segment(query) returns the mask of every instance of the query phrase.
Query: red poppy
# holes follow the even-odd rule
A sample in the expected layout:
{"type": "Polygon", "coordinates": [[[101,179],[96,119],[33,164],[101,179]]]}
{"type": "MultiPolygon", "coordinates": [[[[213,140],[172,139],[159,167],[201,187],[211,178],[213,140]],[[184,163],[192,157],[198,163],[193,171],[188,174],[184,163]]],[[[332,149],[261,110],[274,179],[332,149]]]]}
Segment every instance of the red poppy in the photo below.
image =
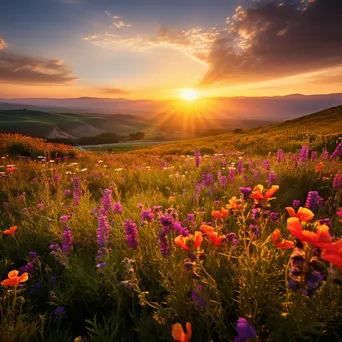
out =
{"type": "Polygon", "coordinates": [[[6,229],[3,233],[6,235],[13,235],[15,231],[16,231],[18,227],[17,226],[14,226],[10,227],[7,231],[6,229]]]}

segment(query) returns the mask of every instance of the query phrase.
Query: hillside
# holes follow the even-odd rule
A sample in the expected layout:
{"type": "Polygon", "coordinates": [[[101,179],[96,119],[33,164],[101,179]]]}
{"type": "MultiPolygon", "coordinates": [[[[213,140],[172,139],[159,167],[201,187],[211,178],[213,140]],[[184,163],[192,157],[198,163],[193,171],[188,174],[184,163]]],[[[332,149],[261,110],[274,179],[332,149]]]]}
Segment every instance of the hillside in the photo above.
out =
{"type": "Polygon", "coordinates": [[[310,144],[318,150],[324,148],[333,149],[340,137],[342,137],[342,105],[294,119],[275,124],[247,130],[237,133],[231,133],[180,142],[156,147],[152,149],[139,150],[140,153],[152,152],[161,154],[186,153],[191,154],[194,148],[200,148],[204,151],[209,153],[220,152],[227,149],[234,151],[242,151],[246,152],[250,151],[260,153],[266,153],[269,151],[275,151],[279,148],[289,151],[293,151],[301,147],[303,143],[310,144]]]}

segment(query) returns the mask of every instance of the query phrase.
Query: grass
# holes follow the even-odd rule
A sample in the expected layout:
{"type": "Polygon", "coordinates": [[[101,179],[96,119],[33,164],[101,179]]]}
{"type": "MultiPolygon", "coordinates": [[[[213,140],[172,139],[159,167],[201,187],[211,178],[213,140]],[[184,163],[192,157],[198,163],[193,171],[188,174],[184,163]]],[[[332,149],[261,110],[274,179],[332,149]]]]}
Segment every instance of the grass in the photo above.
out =
{"type": "MultiPolygon", "coordinates": [[[[342,162],[338,154],[332,155],[318,146],[339,135],[336,124],[323,134],[317,131],[303,134],[300,126],[294,131],[283,131],[279,125],[270,127],[261,132],[254,131],[160,146],[121,154],[105,153],[78,153],[68,160],[36,157],[43,141],[17,136],[6,136],[7,147],[25,141],[30,143],[31,158],[23,160],[2,147],[3,154],[0,169],[0,224],[3,231],[0,238],[0,278],[3,282],[11,269],[29,273],[27,281],[13,287],[2,285],[0,289],[0,342],[44,341],[183,341],[171,334],[175,323],[192,323],[191,341],[231,341],[243,332],[236,322],[245,319],[253,328],[250,341],[339,341],[342,333],[341,314],[342,257],[338,249],[333,250],[330,240],[341,243],[342,229],[338,209],[342,204],[342,162]],[[289,221],[289,212],[284,208],[293,206],[293,199],[311,207],[315,217],[310,220],[302,216],[301,228],[306,230],[305,235],[289,221]],[[258,196],[259,187],[243,196],[240,187],[254,187],[262,183],[268,189],[277,184],[271,199],[258,196]],[[280,230],[281,238],[275,242],[271,239],[276,228],[280,230]],[[292,248],[276,248],[283,238],[292,248]],[[194,147],[201,148],[201,156],[193,157],[194,147]],[[322,200],[313,193],[308,197],[308,191],[317,191],[322,200]],[[14,233],[4,231],[16,225],[14,233]],[[279,145],[284,152],[275,151],[279,145]]],[[[339,142],[335,139],[325,146],[333,150],[339,142]]],[[[45,150],[49,153],[53,145],[46,145],[45,150]]]]}

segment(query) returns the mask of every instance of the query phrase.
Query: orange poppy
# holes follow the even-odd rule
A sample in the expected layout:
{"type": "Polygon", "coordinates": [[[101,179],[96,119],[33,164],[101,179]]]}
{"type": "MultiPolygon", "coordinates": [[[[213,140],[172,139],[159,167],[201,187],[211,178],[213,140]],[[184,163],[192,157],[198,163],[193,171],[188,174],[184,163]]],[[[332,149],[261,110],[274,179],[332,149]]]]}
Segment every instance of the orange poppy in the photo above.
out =
{"type": "Polygon", "coordinates": [[[221,208],[221,210],[219,211],[212,211],[212,216],[216,217],[214,218],[219,218],[223,219],[225,217],[229,215],[229,210],[227,209],[221,208]]]}
{"type": "Polygon", "coordinates": [[[201,225],[200,228],[201,231],[208,234],[214,231],[214,228],[211,226],[205,225],[201,225]]]}
{"type": "Polygon", "coordinates": [[[185,237],[181,235],[177,236],[174,240],[175,244],[180,247],[187,251],[190,251],[190,248],[187,243],[190,241],[193,241],[193,246],[196,248],[200,247],[201,244],[203,240],[202,234],[203,233],[199,231],[195,231],[194,235],[192,235],[190,234],[189,236],[185,237]]]}
{"type": "Polygon", "coordinates": [[[294,242],[291,241],[280,239],[281,234],[279,229],[275,229],[273,233],[272,234],[272,240],[274,244],[275,247],[278,248],[289,249],[294,247],[294,242]],[[279,242],[279,238],[280,240],[279,242]]]}
{"type": "Polygon", "coordinates": [[[224,235],[218,236],[218,232],[210,232],[212,233],[207,233],[207,235],[212,243],[215,245],[213,246],[220,246],[222,242],[225,238],[225,236],[224,235]]]}
{"type": "Polygon", "coordinates": [[[186,325],[186,329],[187,333],[185,333],[183,328],[181,324],[179,323],[174,324],[172,327],[172,336],[175,341],[182,342],[186,342],[190,341],[192,334],[192,326],[190,322],[187,322],[186,325]]]}
{"type": "Polygon", "coordinates": [[[10,227],[7,231],[6,229],[3,233],[6,235],[13,235],[15,231],[16,231],[18,227],[17,226],[14,226],[10,227]]]}
{"type": "Polygon", "coordinates": [[[7,166],[6,171],[11,172],[13,172],[17,170],[17,168],[15,167],[8,167],[7,166]]]}
{"type": "Polygon", "coordinates": [[[335,265],[341,269],[342,269],[342,249],[341,249],[335,253],[330,252],[326,250],[323,250],[321,257],[325,260],[335,265]]]}
{"type": "Polygon", "coordinates": [[[239,203],[242,202],[235,196],[233,197],[229,200],[229,204],[228,204],[225,206],[229,209],[241,209],[242,207],[243,206],[239,203]]]}
{"type": "Polygon", "coordinates": [[[310,221],[313,219],[314,215],[314,213],[309,209],[301,207],[300,206],[296,214],[295,210],[291,207],[286,207],[286,209],[288,213],[291,217],[296,217],[300,219],[302,221],[306,221],[304,222],[310,221]]]}
{"type": "Polygon", "coordinates": [[[260,184],[255,187],[254,188],[252,192],[251,197],[256,200],[260,200],[263,199],[269,201],[267,200],[271,199],[274,194],[279,190],[279,186],[277,185],[272,185],[270,189],[265,192],[263,195],[264,189],[263,185],[260,185],[260,184]]]}
{"type": "Polygon", "coordinates": [[[18,286],[20,282],[21,283],[26,282],[28,279],[28,273],[26,272],[19,276],[18,277],[19,271],[15,270],[12,270],[12,271],[8,273],[8,279],[3,280],[1,283],[1,285],[6,286],[18,286]]]}

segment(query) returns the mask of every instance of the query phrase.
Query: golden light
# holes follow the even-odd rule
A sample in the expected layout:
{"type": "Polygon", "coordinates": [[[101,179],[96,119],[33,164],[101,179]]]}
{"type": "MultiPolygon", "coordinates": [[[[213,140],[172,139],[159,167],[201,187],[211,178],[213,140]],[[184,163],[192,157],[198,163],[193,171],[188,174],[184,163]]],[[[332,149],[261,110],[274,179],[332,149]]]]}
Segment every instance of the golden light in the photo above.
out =
{"type": "Polygon", "coordinates": [[[198,97],[198,93],[196,89],[192,88],[185,88],[180,90],[180,97],[185,100],[188,101],[193,101],[197,99],[198,97]]]}

